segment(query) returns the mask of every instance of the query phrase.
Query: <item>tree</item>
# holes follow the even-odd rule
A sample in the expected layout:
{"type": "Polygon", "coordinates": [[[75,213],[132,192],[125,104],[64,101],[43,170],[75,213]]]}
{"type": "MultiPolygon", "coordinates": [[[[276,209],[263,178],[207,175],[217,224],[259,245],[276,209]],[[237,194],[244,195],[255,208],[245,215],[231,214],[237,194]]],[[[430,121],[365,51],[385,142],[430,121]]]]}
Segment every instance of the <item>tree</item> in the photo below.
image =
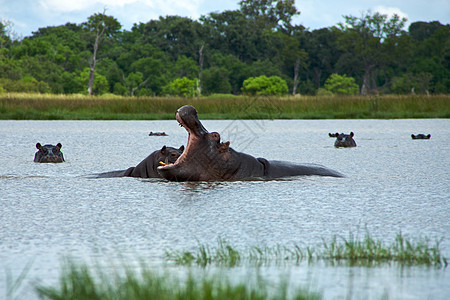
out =
{"type": "Polygon", "coordinates": [[[143,75],[141,72],[138,72],[134,73],[130,73],[124,80],[128,89],[129,94],[132,98],[133,97],[135,92],[143,85],[147,82],[144,82],[143,79],[143,75]]]}
{"type": "Polygon", "coordinates": [[[150,44],[158,48],[168,54],[173,60],[182,55],[194,59],[194,61],[198,61],[198,50],[204,43],[205,36],[204,29],[198,21],[194,21],[187,17],[173,16],[168,16],[166,17],[160,17],[159,20],[153,20],[145,24],[144,31],[142,37],[142,43],[146,44],[150,44]]]}
{"type": "Polygon", "coordinates": [[[326,80],[324,85],[324,89],[333,93],[333,94],[344,95],[353,95],[358,93],[359,92],[359,88],[357,84],[355,83],[355,79],[351,77],[347,77],[346,75],[341,75],[334,73],[336,74],[333,74],[326,80]]]}
{"type": "MultiPolygon", "coordinates": [[[[94,94],[100,95],[105,93],[108,92],[108,83],[106,77],[100,74],[96,73],[95,75],[91,93],[94,94]]],[[[86,91],[84,89],[84,88],[89,81],[90,79],[90,68],[85,68],[76,78],[79,88],[78,92],[86,91]]]]}
{"type": "Polygon", "coordinates": [[[300,13],[295,6],[295,0],[241,0],[239,3],[242,13],[248,17],[254,20],[257,27],[261,28],[276,29],[290,34],[293,28],[291,24],[292,18],[300,13]]]}
{"type": "Polygon", "coordinates": [[[11,28],[12,26],[12,22],[6,20],[0,19],[0,49],[3,48],[5,48],[11,46],[12,41],[10,37],[11,28]]]}
{"type": "Polygon", "coordinates": [[[321,87],[325,81],[333,72],[342,72],[336,68],[336,64],[342,53],[337,46],[336,41],[338,36],[335,29],[327,28],[322,28],[311,32],[307,31],[300,32],[296,37],[299,41],[302,48],[304,49],[308,56],[308,64],[303,78],[302,89],[302,93],[310,93],[321,87]]]}
{"type": "Polygon", "coordinates": [[[176,76],[181,77],[179,78],[186,77],[190,79],[197,78],[199,73],[199,66],[196,61],[183,55],[178,57],[175,63],[175,72],[176,76]]]}
{"type": "Polygon", "coordinates": [[[175,96],[192,97],[197,95],[197,79],[192,79],[192,80],[185,77],[181,78],[178,78],[173,81],[167,85],[163,88],[163,93],[167,95],[175,96]]]}
{"type": "Polygon", "coordinates": [[[279,52],[279,57],[282,62],[283,66],[283,73],[288,75],[293,79],[292,88],[292,94],[295,95],[300,80],[299,77],[300,68],[304,68],[307,66],[308,54],[304,50],[300,48],[300,41],[294,37],[284,34],[279,34],[282,42],[282,46],[279,52]]]}
{"type": "Polygon", "coordinates": [[[359,18],[352,16],[344,16],[345,24],[340,23],[341,34],[338,41],[342,50],[346,52],[346,57],[352,59],[353,66],[356,67],[356,72],[363,70],[362,81],[361,94],[365,95],[376,88],[376,83],[375,72],[383,67],[396,56],[393,52],[397,49],[390,46],[397,44],[394,42],[402,32],[406,19],[402,18],[395,14],[389,19],[383,14],[377,12],[372,15],[370,11],[359,18]]]}
{"type": "MultiPolygon", "coordinates": [[[[210,68],[217,69],[226,70],[226,72],[221,72],[219,77],[222,77],[224,81],[228,81],[231,86],[231,93],[236,94],[240,94],[242,85],[244,80],[249,77],[252,76],[250,70],[249,66],[232,55],[224,55],[220,53],[216,52],[209,56],[209,60],[210,68]]],[[[219,75],[212,69],[208,75],[212,75],[211,73],[216,73],[215,75],[219,75]]],[[[208,81],[208,76],[201,76],[206,81],[208,81]]],[[[204,84],[210,88],[211,88],[213,84],[210,85],[206,83],[204,84]]],[[[218,86],[218,83],[215,83],[214,86],[218,86]]],[[[261,74],[255,75],[257,76],[261,74]]]]}
{"type": "Polygon", "coordinates": [[[89,73],[88,90],[89,95],[93,95],[93,89],[95,73],[95,69],[98,59],[97,57],[100,44],[103,38],[112,36],[117,33],[121,29],[121,25],[114,17],[110,16],[105,16],[105,10],[102,14],[98,13],[93,15],[88,18],[88,21],[83,24],[86,30],[93,32],[95,36],[95,40],[93,46],[93,54],[92,59],[90,65],[89,73]]]}
{"type": "Polygon", "coordinates": [[[272,42],[270,32],[266,32],[262,28],[255,26],[255,22],[251,19],[247,18],[241,11],[227,11],[220,13],[210,13],[209,16],[201,18],[205,27],[209,32],[209,36],[208,40],[209,48],[214,49],[224,55],[233,55],[243,62],[250,63],[259,59],[276,56],[277,52],[277,48],[272,42]]]}
{"type": "Polygon", "coordinates": [[[258,77],[251,77],[244,81],[242,90],[245,93],[252,95],[282,95],[288,93],[288,87],[285,81],[278,76],[274,76],[268,77],[263,75],[258,77]]]}
{"type": "Polygon", "coordinates": [[[212,68],[205,69],[202,73],[201,77],[202,85],[202,89],[205,94],[219,93],[224,94],[228,94],[232,92],[232,88],[229,79],[230,72],[224,67],[210,67],[212,68]]]}
{"type": "Polygon", "coordinates": [[[410,94],[408,93],[415,94],[417,93],[422,94],[428,94],[432,77],[431,73],[423,73],[415,74],[409,73],[405,73],[400,76],[393,78],[391,88],[392,92],[400,94],[410,94]]]}
{"type": "Polygon", "coordinates": [[[410,26],[413,30],[410,34],[414,37],[411,47],[414,52],[413,58],[407,70],[415,76],[418,76],[422,73],[429,73],[432,77],[429,87],[431,92],[443,93],[447,93],[450,89],[450,25],[442,25],[438,22],[431,22],[428,26],[420,22],[417,26],[415,22],[410,26]]]}

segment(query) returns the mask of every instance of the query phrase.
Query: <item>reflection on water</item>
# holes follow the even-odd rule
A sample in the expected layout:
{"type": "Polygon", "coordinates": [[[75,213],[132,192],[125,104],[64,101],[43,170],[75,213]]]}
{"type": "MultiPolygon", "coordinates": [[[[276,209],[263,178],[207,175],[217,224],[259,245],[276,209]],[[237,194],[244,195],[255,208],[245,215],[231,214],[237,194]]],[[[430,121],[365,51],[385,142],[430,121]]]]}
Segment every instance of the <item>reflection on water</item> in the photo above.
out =
{"type": "MultiPolygon", "coordinates": [[[[265,121],[252,128],[252,121],[204,121],[207,130],[222,132],[233,127],[233,135],[222,134],[236,150],[271,159],[320,164],[345,174],[346,178],[303,177],[266,181],[204,182],[168,182],[162,179],[115,178],[93,179],[90,174],[124,169],[136,165],[150,153],[164,145],[175,147],[186,145],[187,133],[173,121],[0,121],[0,138],[10,151],[3,152],[0,158],[0,269],[8,270],[17,278],[28,262],[33,261],[29,273],[30,279],[39,278],[45,282],[53,282],[58,279],[60,258],[68,255],[82,260],[99,259],[112,260],[144,258],[152,264],[160,266],[165,249],[191,249],[200,244],[214,244],[219,236],[239,247],[285,245],[297,244],[315,247],[334,236],[348,236],[349,232],[363,236],[367,229],[373,238],[390,243],[399,232],[410,238],[429,237],[432,241],[443,238],[441,248],[444,256],[450,257],[450,176],[448,171],[450,164],[450,120],[337,120],[315,121],[265,121]],[[36,141],[43,143],[62,142],[66,162],[59,164],[37,164],[33,161],[36,141]],[[355,132],[356,149],[336,149],[327,132],[355,132]],[[431,140],[412,140],[410,134],[416,132],[432,133],[431,140]],[[168,137],[148,137],[148,131],[166,131],[168,137]],[[251,143],[245,133],[251,129],[251,143]],[[45,132],[41,128],[53,128],[45,132]]],[[[395,299],[443,299],[450,294],[448,270],[422,267],[402,267],[392,264],[369,267],[320,263],[280,266],[264,266],[257,271],[275,282],[285,273],[294,286],[309,286],[322,292],[326,299],[379,299],[385,296],[395,299]]],[[[0,295],[5,295],[7,274],[0,271],[0,295]]],[[[248,273],[247,267],[226,270],[232,277],[248,273]]],[[[20,295],[27,299],[36,297],[31,290],[23,290],[20,295]]]]}

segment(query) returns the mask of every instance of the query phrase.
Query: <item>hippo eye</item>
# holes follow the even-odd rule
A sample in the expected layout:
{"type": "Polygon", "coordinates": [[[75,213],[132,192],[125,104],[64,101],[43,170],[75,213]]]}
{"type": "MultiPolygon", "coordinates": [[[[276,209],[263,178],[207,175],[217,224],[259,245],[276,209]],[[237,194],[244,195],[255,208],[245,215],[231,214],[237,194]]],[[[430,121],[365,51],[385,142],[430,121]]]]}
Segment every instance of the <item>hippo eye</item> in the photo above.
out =
{"type": "Polygon", "coordinates": [[[55,148],[53,148],[52,151],[54,154],[57,154],[58,150],[55,148]]]}

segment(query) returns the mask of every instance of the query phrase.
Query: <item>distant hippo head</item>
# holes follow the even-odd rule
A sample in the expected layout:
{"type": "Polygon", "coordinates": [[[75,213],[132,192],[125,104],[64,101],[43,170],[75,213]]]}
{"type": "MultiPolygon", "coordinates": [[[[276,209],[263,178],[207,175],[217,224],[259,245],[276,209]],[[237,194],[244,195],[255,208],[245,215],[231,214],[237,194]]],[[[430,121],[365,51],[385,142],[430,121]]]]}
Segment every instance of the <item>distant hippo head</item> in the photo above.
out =
{"type": "Polygon", "coordinates": [[[349,136],[348,134],[340,133],[342,134],[336,133],[336,140],[334,146],[337,147],[356,147],[356,143],[354,139],[353,140],[354,133],[352,132],[350,132],[349,136]]]}
{"type": "Polygon", "coordinates": [[[60,150],[63,144],[59,143],[55,146],[50,144],[47,144],[43,146],[39,143],[35,145],[38,150],[35,154],[34,162],[41,163],[59,163],[64,162],[64,159],[63,154],[60,150]]]}
{"type": "Polygon", "coordinates": [[[430,139],[431,135],[431,134],[426,135],[424,134],[416,134],[418,135],[411,134],[411,138],[414,139],[430,139]]]}

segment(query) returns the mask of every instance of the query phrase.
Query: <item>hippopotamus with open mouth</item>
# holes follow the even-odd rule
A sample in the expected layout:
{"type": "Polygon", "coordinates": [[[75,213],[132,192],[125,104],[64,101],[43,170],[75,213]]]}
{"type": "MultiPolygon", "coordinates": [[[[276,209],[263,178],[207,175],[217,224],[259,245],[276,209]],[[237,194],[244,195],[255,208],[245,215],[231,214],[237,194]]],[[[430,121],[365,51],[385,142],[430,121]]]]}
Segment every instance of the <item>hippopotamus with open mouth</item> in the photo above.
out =
{"type": "Polygon", "coordinates": [[[282,161],[269,161],[263,158],[256,158],[250,155],[236,151],[229,147],[230,142],[221,143],[219,133],[215,132],[208,132],[198,118],[196,109],[192,106],[186,105],[177,110],[176,118],[180,125],[186,129],[188,133],[188,141],[185,150],[177,160],[173,163],[158,167],[157,170],[161,176],[169,180],[176,181],[200,181],[233,180],[253,179],[257,178],[266,179],[303,175],[315,175],[341,177],[343,176],[339,173],[321,166],[311,164],[305,165],[282,161]]]}
{"type": "Polygon", "coordinates": [[[63,154],[60,150],[63,144],[59,143],[55,146],[50,144],[47,144],[43,146],[39,143],[37,143],[35,147],[39,150],[35,153],[34,162],[41,163],[60,163],[65,161],[64,158],[63,154]]]}

